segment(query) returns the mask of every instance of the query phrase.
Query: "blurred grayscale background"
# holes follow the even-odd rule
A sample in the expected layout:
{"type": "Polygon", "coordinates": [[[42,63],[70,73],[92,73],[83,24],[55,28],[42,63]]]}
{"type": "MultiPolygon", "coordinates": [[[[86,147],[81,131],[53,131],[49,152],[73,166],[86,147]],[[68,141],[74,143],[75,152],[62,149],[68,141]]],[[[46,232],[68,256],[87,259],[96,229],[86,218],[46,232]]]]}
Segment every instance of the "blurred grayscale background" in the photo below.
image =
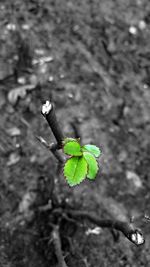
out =
{"type": "MultiPolygon", "coordinates": [[[[87,232],[87,226],[68,222],[61,227],[62,246],[63,254],[69,267],[117,267],[124,266],[129,267],[150,266],[150,225],[149,221],[150,211],[150,1],[146,0],[35,0],[0,0],[0,7],[0,267],[37,267],[58,266],[51,239],[48,212],[39,215],[38,208],[49,203],[51,192],[51,182],[54,177],[56,184],[56,194],[61,204],[64,199],[75,208],[91,211],[103,218],[115,218],[128,221],[132,218],[139,228],[141,228],[146,240],[144,246],[136,247],[121,234],[117,243],[108,229],[99,229],[98,233],[87,232]],[[61,172],[57,173],[57,163],[53,155],[36,140],[35,135],[39,135],[51,142],[55,140],[50,129],[41,114],[41,106],[44,101],[50,99],[55,103],[57,117],[66,136],[73,136],[77,131],[80,135],[84,144],[93,143],[101,148],[102,154],[99,160],[100,170],[96,180],[92,182],[85,181],[79,186],[72,188],[68,186],[61,172]]],[[[89,224],[89,229],[95,228],[89,224]]]]}

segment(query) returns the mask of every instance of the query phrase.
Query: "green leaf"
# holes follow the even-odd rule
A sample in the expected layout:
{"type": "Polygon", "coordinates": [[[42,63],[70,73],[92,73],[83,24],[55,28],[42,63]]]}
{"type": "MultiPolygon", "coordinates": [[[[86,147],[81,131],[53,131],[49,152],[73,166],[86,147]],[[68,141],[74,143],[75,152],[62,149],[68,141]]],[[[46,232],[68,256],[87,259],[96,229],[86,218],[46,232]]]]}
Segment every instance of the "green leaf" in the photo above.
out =
{"type": "Polygon", "coordinates": [[[77,139],[73,138],[68,138],[68,137],[63,140],[63,145],[64,145],[69,142],[72,141],[77,141],[77,139]]]}
{"type": "Polygon", "coordinates": [[[64,153],[72,156],[81,156],[82,154],[80,144],[75,140],[76,141],[71,141],[67,142],[64,146],[64,153]]]}
{"type": "Polygon", "coordinates": [[[83,155],[83,156],[87,162],[88,166],[88,169],[87,178],[92,179],[94,179],[96,176],[99,169],[98,164],[95,158],[92,154],[88,152],[84,152],[83,155]]]}
{"type": "Polygon", "coordinates": [[[97,147],[98,146],[88,144],[88,145],[81,146],[83,147],[80,149],[84,152],[87,152],[85,151],[92,153],[95,157],[99,157],[101,153],[100,149],[97,147]]]}
{"type": "Polygon", "coordinates": [[[64,176],[65,176],[67,181],[70,186],[73,186],[78,184],[86,178],[87,172],[87,163],[83,156],[79,157],[73,157],[67,160],[64,167],[64,176]]]}

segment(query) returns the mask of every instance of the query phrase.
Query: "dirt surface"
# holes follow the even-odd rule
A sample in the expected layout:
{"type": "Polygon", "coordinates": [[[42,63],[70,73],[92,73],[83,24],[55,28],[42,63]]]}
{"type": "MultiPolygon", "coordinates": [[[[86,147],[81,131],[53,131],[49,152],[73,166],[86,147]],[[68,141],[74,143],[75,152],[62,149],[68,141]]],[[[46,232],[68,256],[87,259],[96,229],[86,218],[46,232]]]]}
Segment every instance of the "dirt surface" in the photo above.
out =
{"type": "Polygon", "coordinates": [[[116,218],[129,221],[132,216],[136,225],[141,228],[146,240],[145,244],[137,248],[121,235],[119,241],[115,242],[111,233],[106,229],[101,229],[99,235],[87,234],[87,229],[96,227],[88,224],[81,226],[64,220],[61,225],[62,250],[69,267],[80,266],[94,267],[107,266],[115,267],[124,266],[129,267],[150,266],[150,223],[145,221],[144,216],[150,216],[150,152],[150,60],[150,4],[148,0],[115,0],[94,0],[72,1],[58,0],[52,1],[44,0],[32,1],[6,0],[0,2],[0,176],[0,215],[0,267],[19,267],[58,266],[50,234],[51,230],[49,213],[39,213],[38,208],[48,203],[51,197],[51,180],[55,177],[57,196],[61,202],[65,200],[77,209],[86,209],[94,212],[103,218],[116,218]],[[69,188],[64,179],[62,174],[57,175],[57,163],[54,157],[36,140],[35,135],[40,135],[50,142],[55,140],[46,122],[41,115],[41,105],[46,99],[51,99],[55,104],[58,118],[66,136],[74,136],[74,127],[79,129],[83,144],[94,143],[102,149],[102,155],[99,161],[100,171],[94,182],[85,181],[81,185],[74,188],[69,188]]]}

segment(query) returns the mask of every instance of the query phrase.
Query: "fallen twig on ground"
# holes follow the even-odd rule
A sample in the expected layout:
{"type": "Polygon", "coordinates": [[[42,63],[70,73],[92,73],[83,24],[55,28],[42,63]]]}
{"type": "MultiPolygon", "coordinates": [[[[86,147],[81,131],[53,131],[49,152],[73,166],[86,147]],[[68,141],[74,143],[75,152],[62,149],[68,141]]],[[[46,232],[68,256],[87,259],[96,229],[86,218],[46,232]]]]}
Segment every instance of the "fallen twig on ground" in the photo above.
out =
{"type": "Polygon", "coordinates": [[[110,219],[99,219],[99,217],[86,211],[66,210],[67,214],[68,214],[75,218],[79,218],[86,219],[102,228],[109,228],[117,230],[122,232],[125,236],[127,238],[133,243],[138,246],[144,244],[145,241],[142,233],[140,229],[136,228],[133,224],[128,222],[110,219]]]}
{"type": "Polygon", "coordinates": [[[58,267],[68,267],[66,263],[62,254],[61,243],[61,241],[59,231],[59,226],[57,225],[55,226],[53,226],[52,235],[53,242],[55,250],[55,252],[58,262],[58,267]]]}

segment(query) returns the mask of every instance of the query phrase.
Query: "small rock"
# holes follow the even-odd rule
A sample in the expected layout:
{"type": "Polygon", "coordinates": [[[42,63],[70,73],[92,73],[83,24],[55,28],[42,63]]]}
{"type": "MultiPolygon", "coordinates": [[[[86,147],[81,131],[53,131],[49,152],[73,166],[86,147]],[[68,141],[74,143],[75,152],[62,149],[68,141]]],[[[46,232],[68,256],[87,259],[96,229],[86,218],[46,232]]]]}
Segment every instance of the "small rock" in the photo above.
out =
{"type": "Polygon", "coordinates": [[[35,53],[40,56],[44,56],[45,52],[43,49],[35,49],[35,53]]]}
{"type": "Polygon", "coordinates": [[[8,128],[7,132],[11,137],[18,136],[22,133],[21,132],[20,129],[16,127],[13,127],[9,129],[8,128]]]}
{"type": "Polygon", "coordinates": [[[121,163],[126,161],[127,157],[127,152],[123,150],[123,151],[120,152],[118,157],[119,161],[120,163],[121,161],[121,163]]]}
{"type": "Polygon", "coordinates": [[[115,41],[110,41],[107,48],[110,53],[112,53],[116,52],[116,46],[114,42],[115,41]]]}
{"type": "Polygon", "coordinates": [[[22,27],[23,30],[29,30],[30,29],[30,25],[26,24],[23,24],[22,27]]]}
{"type": "Polygon", "coordinates": [[[81,101],[81,94],[79,90],[77,90],[75,94],[75,102],[78,103],[81,101]]]}
{"type": "Polygon", "coordinates": [[[64,79],[65,77],[65,75],[64,74],[60,74],[60,79],[64,79]]]}
{"type": "Polygon", "coordinates": [[[140,30],[144,30],[146,27],[147,26],[145,21],[143,20],[139,21],[139,22],[138,26],[140,30]]]}
{"type": "Polygon", "coordinates": [[[40,65],[39,70],[40,74],[46,74],[48,70],[48,68],[46,64],[44,63],[45,64],[41,64],[41,67],[40,65]]]}
{"type": "Polygon", "coordinates": [[[100,227],[96,227],[92,229],[90,228],[86,231],[86,235],[95,234],[95,235],[99,235],[101,232],[101,228],[100,227]]]}
{"type": "Polygon", "coordinates": [[[67,93],[69,94],[67,95],[69,99],[73,99],[74,97],[75,96],[71,93],[67,93]]]}
{"type": "Polygon", "coordinates": [[[146,84],[144,84],[143,87],[144,89],[148,89],[148,85],[146,84]]]}
{"type": "Polygon", "coordinates": [[[10,102],[13,106],[14,105],[16,104],[19,97],[21,98],[25,98],[25,97],[27,93],[27,91],[30,91],[34,89],[35,87],[35,85],[33,84],[27,84],[29,85],[25,85],[12,89],[8,94],[8,98],[9,104],[10,102]]]}
{"type": "Polygon", "coordinates": [[[26,78],[24,77],[19,77],[17,80],[18,83],[22,85],[25,85],[26,83],[26,78]]]}
{"type": "Polygon", "coordinates": [[[39,64],[39,60],[37,59],[33,59],[32,61],[32,65],[36,65],[39,64]]]}
{"type": "Polygon", "coordinates": [[[9,157],[7,164],[7,166],[11,166],[14,165],[20,161],[20,155],[17,154],[19,153],[13,152],[12,152],[9,157]]]}
{"type": "Polygon", "coordinates": [[[115,132],[115,128],[113,127],[109,127],[109,131],[110,133],[114,133],[115,132]]]}
{"type": "Polygon", "coordinates": [[[129,115],[131,112],[131,111],[130,107],[126,106],[125,106],[123,110],[123,114],[125,117],[129,115]]]}
{"type": "Polygon", "coordinates": [[[18,149],[22,146],[18,143],[16,143],[15,147],[18,149]]]}
{"type": "Polygon", "coordinates": [[[79,31],[80,27],[80,26],[76,24],[75,26],[74,24],[73,31],[75,32],[79,31]]]}
{"type": "Polygon", "coordinates": [[[54,81],[54,77],[53,76],[49,76],[48,80],[49,82],[53,82],[54,81]]]}
{"type": "Polygon", "coordinates": [[[16,25],[12,23],[10,23],[6,25],[6,29],[10,31],[15,31],[16,29],[16,25]]]}
{"type": "Polygon", "coordinates": [[[37,160],[37,156],[36,155],[32,155],[30,158],[30,162],[33,163],[35,163],[37,160]]]}
{"type": "Polygon", "coordinates": [[[133,134],[135,134],[135,129],[131,127],[128,129],[128,133],[133,134]]]}
{"type": "Polygon", "coordinates": [[[19,56],[17,54],[13,56],[13,60],[16,61],[17,61],[19,60],[19,56]]]}
{"type": "Polygon", "coordinates": [[[29,210],[35,199],[36,195],[34,192],[27,192],[23,197],[23,198],[19,205],[19,212],[22,213],[27,213],[29,210]]]}
{"type": "Polygon", "coordinates": [[[126,174],[126,176],[127,180],[128,180],[133,184],[136,189],[137,187],[137,189],[142,187],[142,182],[139,176],[135,173],[131,171],[127,171],[126,174]]]}
{"type": "Polygon", "coordinates": [[[137,33],[137,28],[134,26],[130,26],[129,29],[129,33],[133,35],[136,35],[137,33]]]}

